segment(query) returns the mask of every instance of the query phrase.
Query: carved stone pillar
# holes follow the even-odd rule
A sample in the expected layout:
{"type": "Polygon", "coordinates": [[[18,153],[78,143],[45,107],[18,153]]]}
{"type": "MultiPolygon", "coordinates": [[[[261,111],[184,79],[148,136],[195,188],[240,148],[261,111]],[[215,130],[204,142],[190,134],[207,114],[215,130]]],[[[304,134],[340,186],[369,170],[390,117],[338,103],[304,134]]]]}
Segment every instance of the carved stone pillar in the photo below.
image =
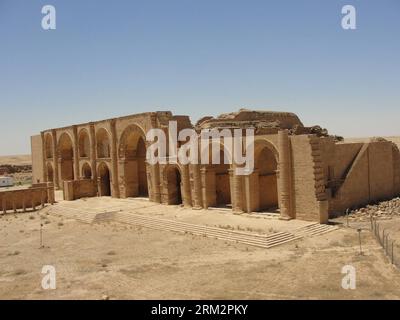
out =
{"type": "Polygon", "coordinates": [[[127,162],[125,158],[118,160],[118,170],[119,178],[118,176],[119,181],[120,197],[122,198],[126,198],[128,197],[127,182],[127,175],[125,171],[127,164],[127,162]]]}
{"type": "Polygon", "coordinates": [[[151,186],[152,194],[150,195],[150,199],[154,202],[161,203],[161,199],[160,182],[160,171],[159,164],[155,164],[153,165],[149,165],[150,170],[150,174],[151,186]]]}
{"type": "Polygon", "coordinates": [[[231,188],[232,208],[233,212],[237,214],[243,213],[244,204],[243,203],[243,195],[244,189],[243,191],[244,178],[242,175],[238,175],[237,176],[236,171],[234,166],[233,169],[229,170],[231,183],[231,188]]]}
{"type": "Polygon", "coordinates": [[[187,165],[182,165],[182,183],[183,203],[185,207],[192,207],[192,203],[191,192],[190,183],[189,166],[187,165]]]}
{"type": "Polygon", "coordinates": [[[291,199],[292,195],[291,182],[291,166],[290,147],[290,143],[289,139],[288,130],[280,130],[278,133],[278,139],[279,161],[279,177],[280,199],[280,219],[289,219],[294,218],[292,210],[292,206],[291,199]]]}
{"type": "Polygon", "coordinates": [[[61,188],[60,187],[59,182],[58,157],[57,138],[57,134],[56,130],[52,130],[52,139],[53,159],[53,177],[54,187],[57,189],[61,188]]]}
{"type": "Polygon", "coordinates": [[[203,203],[203,207],[204,209],[208,209],[209,204],[209,200],[207,196],[207,192],[208,190],[207,185],[208,181],[207,176],[207,170],[206,168],[202,168],[200,169],[201,183],[202,186],[201,191],[203,203]]]}
{"type": "Polygon", "coordinates": [[[73,151],[73,156],[74,176],[74,180],[79,180],[80,176],[79,171],[79,154],[78,137],[77,126],[73,126],[73,137],[74,143],[73,141],[74,146],[73,151]]]}
{"type": "Polygon", "coordinates": [[[89,135],[90,143],[90,158],[92,173],[92,179],[95,181],[97,181],[97,177],[96,158],[96,147],[95,130],[94,125],[92,122],[90,125],[89,135]]]}
{"type": "Polygon", "coordinates": [[[58,170],[57,174],[59,178],[59,189],[63,189],[64,187],[64,182],[62,178],[62,174],[61,170],[62,166],[62,160],[60,156],[59,158],[57,154],[57,159],[56,161],[58,165],[58,170]]]}
{"type": "Polygon", "coordinates": [[[154,190],[152,178],[151,170],[151,166],[145,159],[145,170],[147,185],[148,197],[150,201],[154,201],[152,200],[154,197],[154,190]]]}
{"type": "Polygon", "coordinates": [[[116,198],[120,197],[118,178],[118,165],[117,146],[116,127],[116,123],[115,119],[110,120],[111,138],[111,155],[112,177],[112,196],[116,198]]]}
{"type": "Polygon", "coordinates": [[[192,195],[193,201],[193,209],[201,209],[202,207],[202,189],[200,171],[200,166],[197,164],[192,164],[194,165],[190,165],[190,175],[191,185],[193,186],[192,191],[193,191],[192,195]]]}
{"type": "MultiPolygon", "coordinates": [[[[42,171],[43,173],[41,179],[43,180],[40,182],[47,182],[47,174],[46,157],[46,145],[45,141],[44,134],[45,133],[41,132],[42,150],[42,171]]],[[[37,181],[33,181],[33,183],[37,183],[37,181]]]]}

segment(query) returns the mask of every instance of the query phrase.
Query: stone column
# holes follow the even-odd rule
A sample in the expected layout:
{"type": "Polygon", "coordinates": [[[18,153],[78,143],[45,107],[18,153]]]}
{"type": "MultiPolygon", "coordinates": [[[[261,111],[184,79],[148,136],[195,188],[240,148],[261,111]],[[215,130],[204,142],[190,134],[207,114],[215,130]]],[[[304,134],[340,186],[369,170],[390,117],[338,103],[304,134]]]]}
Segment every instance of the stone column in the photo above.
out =
{"type": "Polygon", "coordinates": [[[127,177],[125,171],[125,167],[126,169],[127,162],[125,158],[120,158],[118,161],[118,173],[119,177],[118,178],[119,182],[120,198],[127,198],[127,183],[126,179],[127,177]]]}
{"type": "Polygon", "coordinates": [[[56,130],[52,130],[52,139],[53,159],[53,180],[54,186],[57,190],[58,189],[60,188],[59,183],[59,178],[58,161],[58,157],[57,138],[57,134],[56,130]]]}
{"type": "Polygon", "coordinates": [[[111,154],[112,176],[112,196],[116,198],[120,197],[118,178],[118,165],[117,160],[118,162],[117,149],[117,144],[116,125],[116,121],[117,120],[114,119],[110,120],[111,138],[111,154]]]}
{"type": "Polygon", "coordinates": [[[145,159],[145,170],[147,185],[148,197],[150,201],[154,201],[151,199],[154,199],[154,189],[153,185],[151,169],[151,165],[145,159]]]}
{"type": "MultiPolygon", "coordinates": [[[[44,134],[45,133],[41,132],[42,150],[42,168],[43,172],[42,177],[42,181],[40,182],[47,182],[47,174],[46,157],[46,145],[45,141],[44,134]]],[[[37,183],[37,181],[33,181],[33,183],[37,183]]]]}
{"type": "Polygon", "coordinates": [[[243,176],[239,175],[236,174],[236,166],[235,166],[229,171],[230,173],[230,178],[232,181],[232,186],[231,190],[232,190],[231,196],[232,200],[232,209],[234,213],[238,214],[243,213],[243,187],[244,181],[243,176]]]}
{"type": "Polygon", "coordinates": [[[279,162],[279,177],[280,199],[280,219],[289,219],[293,218],[291,199],[292,195],[291,182],[291,166],[290,147],[290,143],[289,139],[288,130],[279,130],[278,133],[278,140],[279,162]]]}
{"type": "Polygon", "coordinates": [[[95,131],[94,124],[92,123],[90,123],[89,137],[90,141],[90,160],[92,172],[92,177],[93,181],[97,182],[97,177],[96,158],[96,146],[95,131]]]}
{"type": "Polygon", "coordinates": [[[58,171],[59,179],[59,183],[60,189],[63,189],[64,187],[64,181],[62,177],[62,171],[61,173],[62,165],[62,161],[61,157],[57,159],[58,164],[58,168],[59,172],[58,171]]]}
{"type": "Polygon", "coordinates": [[[190,164],[190,180],[192,180],[193,189],[192,187],[193,194],[192,192],[193,204],[194,204],[193,209],[201,209],[202,207],[202,189],[200,171],[200,165],[196,164],[192,164],[191,166],[190,164]]]}
{"type": "Polygon", "coordinates": [[[204,209],[208,209],[209,204],[209,200],[207,196],[208,189],[207,186],[208,182],[207,175],[208,173],[206,168],[204,167],[200,169],[201,183],[201,191],[203,203],[203,207],[204,209]]]}
{"type": "Polygon", "coordinates": [[[74,146],[73,150],[73,154],[74,176],[74,180],[79,180],[80,176],[79,171],[79,152],[78,139],[77,126],[73,126],[73,142],[74,146]]]}
{"type": "Polygon", "coordinates": [[[191,191],[190,184],[189,166],[187,165],[182,165],[182,182],[183,203],[185,207],[192,207],[191,191]]]}
{"type": "Polygon", "coordinates": [[[150,165],[149,163],[150,170],[150,174],[151,186],[152,192],[151,199],[154,202],[161,203],[161,199],[160,180],[160,173],[159,164],[150,165]]]}

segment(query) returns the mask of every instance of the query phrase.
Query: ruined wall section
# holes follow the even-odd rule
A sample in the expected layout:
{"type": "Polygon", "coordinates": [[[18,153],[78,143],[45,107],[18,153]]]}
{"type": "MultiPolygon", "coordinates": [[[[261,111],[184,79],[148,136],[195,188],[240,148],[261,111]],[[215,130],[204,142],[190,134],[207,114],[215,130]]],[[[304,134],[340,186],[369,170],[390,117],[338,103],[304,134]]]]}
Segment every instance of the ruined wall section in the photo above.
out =
{"type": "MultiPolygon", "coordinates": [[[[348,208],[353,208],[365,205],[374,202],[392,198],[398,194],[399,176],[399,167],[395,164],[399,164],[399,153],[393,151],[393,143],[386,141],[381,141],[377,142],[371,142],[363,144],[353,161],[349,163],[344,175],[342,178],[342,183],[338,189],[332,196],[329,207],[330,216],[335,216],[343,213],[348,208]]],[[[343,153],[344,147],[340,146],[342,153],[338,153],[335,158],[335,162],[339,163],[344,160],[338,157],[343,153]]],[[[354,146],[347,149],[349,154],[353,156],[354,146]]]]}
{"type": "Polygon", "coordinates": [[[292,155],[294,199],[293,200],[297,219],[316,221],[323,223],[327,221],[328,205],[325,191],[324,178],[324,173],[320,147],[320,142],[318,137],[311,135],[300,135],[291,137],[292,155]]]}
{"type": "Polygon", "coordinates": [[[97,196],[97,181],[95,181],[91,179],[85,179],[83,180],[65,181],[64,184],[63,192],[64,196],[64,200],[70,201],[88,197],[93,197],[97,196]]]}
{"type": "Polygon", "coordinates": [[[394,196],[396,196],[400,195],[400,152],[397,145],[393,143],[392,147],[393,167],[393,179],[394,196]]]}

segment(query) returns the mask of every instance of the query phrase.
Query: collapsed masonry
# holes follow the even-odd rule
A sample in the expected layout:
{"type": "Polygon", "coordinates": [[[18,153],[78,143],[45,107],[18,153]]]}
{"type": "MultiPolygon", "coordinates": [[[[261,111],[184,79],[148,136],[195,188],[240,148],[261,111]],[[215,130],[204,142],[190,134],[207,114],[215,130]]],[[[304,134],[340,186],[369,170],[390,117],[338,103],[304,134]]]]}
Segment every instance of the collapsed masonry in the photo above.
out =
{"type": "MultiPolygon", "coordinates": [[[[63,190],[65,200],[96,196],[110,196],[118,198],[137,197],[147,197],[152,201],[169,205],[178,204],[195,208],[230,207],[235,213],[248,212],[279,212],[282,218],[310,220],[326,223],[328,218],[342,213],[348,209],[400,195],[400,154],[396,145],[383,139],[374,139],[366,143],[344,143],[340,137],[329,136],[326,130],[319,127],[305,127],[295,114],[283,112],[257,111],[242,109],[237,112],[221,115],[217,118],[203,117],[193,127],[188,116],[176,116],[169,112],[150,112],[44,131],[32,138],[33,182],[53,182],[55,187],[63,190]],[[150,143],[145,140],[148,130],[156,128],[167,131],[169,121],[177,121],[178,129],[193,128],[198,132],[203,129],[212,128],[233,130],[251,128],[255,129],[254,153],[255,169],[250,175],[237,175],[233,164],[149,164],[146,158],[146,150],[150,143]]],[[[224,147],[221,143],[221,159],[224,159],[224,147]]]]}

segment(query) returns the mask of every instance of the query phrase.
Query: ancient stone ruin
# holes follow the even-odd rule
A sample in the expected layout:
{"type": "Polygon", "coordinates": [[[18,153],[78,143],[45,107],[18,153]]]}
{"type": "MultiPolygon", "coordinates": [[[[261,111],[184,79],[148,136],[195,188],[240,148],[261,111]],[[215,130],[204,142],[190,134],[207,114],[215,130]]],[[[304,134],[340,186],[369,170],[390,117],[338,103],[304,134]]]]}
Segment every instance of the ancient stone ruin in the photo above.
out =
{"type": "MultiPolygon", "coordinates": [[[[301,219],[326,223],[329,217],[341,214],[347,209],[395,197],[400,194],[400,154],[395,144],[384,139],[373,139],[368,142],[345,143],[341,137],[330,136],[326,130],[318,126],[305,127],[295,114],[283,112],[257,111],[242,109],[235,113],[223,114],[218,117],[204,117],[193,126],[188,116],[177,116],[169,112],[150,112],[44,131],[39,135],[32,137],[33,181],[39,183],[52,182],[56,188],[63,189],[65,201],[84,197],[109,196],[118,198],[139,197],[148,197],[150,201],[171,205],[181,204],[193,208],[227,207],[232,209],[234,213],[275,212],[285,219],[301,219]],[[150,143],[146,138],[146,133],[151,129],[160,129],[166,132],[170,121],[177,121],[178,129],[192,128],[198,133],[203,129],[254,129],[254,170],[249,175],[240,175],[234,170],[236,165],[227,163],[215,164],[149,163],[146,158],[146,151],[150,143]]],[[[221,160],[226,152],[222,142],[220,146],[221,160]]]]}

